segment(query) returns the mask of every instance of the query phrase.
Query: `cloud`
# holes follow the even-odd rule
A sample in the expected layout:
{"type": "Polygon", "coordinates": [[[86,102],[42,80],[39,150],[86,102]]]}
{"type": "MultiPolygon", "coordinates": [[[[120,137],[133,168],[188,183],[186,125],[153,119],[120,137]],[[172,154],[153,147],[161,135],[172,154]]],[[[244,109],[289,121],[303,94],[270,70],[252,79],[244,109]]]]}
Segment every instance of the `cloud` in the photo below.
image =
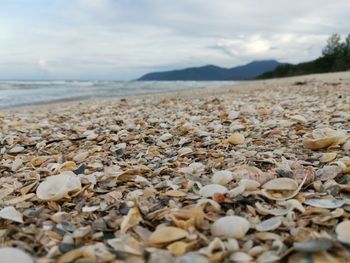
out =
{"type": "Polygon", "coordinates": [[[14,0],[4,0],[0,13],[0,38],[2,47],[0,51],[0,78],[11,76],[24,76],[55,78],[88,78],[131,79],[149,71],[212,64],[230,67],[257,59],[274,58],[293,63],[309,60],[318,57],[327,38],[333,31],[348,35],[350,0],[338,0],[331,2],[324,0],[309,0],[292,2],[285,0],[266,0],[257,8],[257,0],[234,1],[230,0],[181,0],[173,1],[151,0],[71,0],[30,0],[26,1],[14,0]]]}

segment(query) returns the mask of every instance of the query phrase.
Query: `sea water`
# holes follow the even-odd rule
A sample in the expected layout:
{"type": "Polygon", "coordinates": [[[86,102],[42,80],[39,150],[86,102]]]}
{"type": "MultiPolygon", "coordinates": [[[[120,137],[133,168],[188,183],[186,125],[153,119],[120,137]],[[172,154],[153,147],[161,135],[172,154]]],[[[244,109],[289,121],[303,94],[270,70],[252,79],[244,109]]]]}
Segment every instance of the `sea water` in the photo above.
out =
{"type": "Polygon", "coordinates": [[[130,81],[126,82],[120,81],[18,81],[13,80],[9,81],[0,81],[0,108],[5,108],[14,107],[20,105],[27,105],[44,103],[57,101],[87,99],[91,98],[119,96],[121,97],[136,94],[144,94],[176,91],[203,88],[213,88],[229,86],[236,84],[238,82],[230,81],[130,81]]]}

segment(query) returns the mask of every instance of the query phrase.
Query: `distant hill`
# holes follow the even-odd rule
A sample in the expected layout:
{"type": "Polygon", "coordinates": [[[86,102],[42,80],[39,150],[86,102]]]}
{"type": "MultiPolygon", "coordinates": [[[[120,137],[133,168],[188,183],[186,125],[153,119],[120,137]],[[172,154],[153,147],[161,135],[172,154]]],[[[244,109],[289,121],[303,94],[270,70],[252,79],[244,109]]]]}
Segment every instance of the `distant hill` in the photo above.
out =
{"type": "Polygon", "coordinates": [[[213,65],[209,65],[200,67],[195,67],[178,70],[174,70],[170,71],[149,73],[139,78],[138,80],[143,81],[174,81],[178,80],[187,81],[191,80],[195,81],[236,80],[245,80],[254,79],[258,76],[265,72],[270,71],[276,68],[278,66],[283,64],[275,60],[264,60],[262,61],[254,61],[248,64],[231,68],[224,68],[213,65]]]}
{"type": "Polygon", "coordinates": [[[281,77],[285,77],[301,75],[307,74],[322,73],[342,71],[350,70],[350,33],[342,43],[340,35],[334,33],[328,40],[326,45],[322,52],[322,56],[314,60],[297,64],[287,64],[281,65],[277,67],[272,71],[266,72],[257,77],[257,79],[265,79],[281,77]]]}

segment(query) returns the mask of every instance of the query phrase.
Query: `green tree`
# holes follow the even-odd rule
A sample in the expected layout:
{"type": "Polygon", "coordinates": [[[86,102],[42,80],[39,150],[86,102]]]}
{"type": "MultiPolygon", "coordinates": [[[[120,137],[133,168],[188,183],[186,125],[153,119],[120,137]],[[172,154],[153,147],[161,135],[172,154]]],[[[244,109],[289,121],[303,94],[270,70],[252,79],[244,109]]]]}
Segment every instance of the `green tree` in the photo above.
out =
{"type": "Polygon", "coordinates": [[[325,47],[322,52],[323,56],[333,56],[338,53],[341,49],[342,44],[341,42],[341,38],[339,34],[335,33],[336,34],[332,34],[327,41],[327,45],[325,47]]]}

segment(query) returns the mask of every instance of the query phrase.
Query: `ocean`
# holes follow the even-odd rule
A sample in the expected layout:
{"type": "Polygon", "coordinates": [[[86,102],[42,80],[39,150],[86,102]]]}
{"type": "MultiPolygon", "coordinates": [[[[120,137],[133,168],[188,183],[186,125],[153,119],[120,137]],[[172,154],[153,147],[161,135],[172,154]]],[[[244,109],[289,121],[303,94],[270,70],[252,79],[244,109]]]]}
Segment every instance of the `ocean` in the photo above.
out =
{"type": "Polygon", "coordinates": [[[12,80],[10,81],[0,81],[0,108],[7,108],[22,105],[27,105],[66,100],[74,100],[103,97],[119,97],[137,94],[145,94],[162,92],[175,91],[204,88],[215,88],[235,85],[238,82],[232,81],[150,81],[145,82],[139,81],[130,81],[126,82],[122,81],[18,81],[12,80]]]}

